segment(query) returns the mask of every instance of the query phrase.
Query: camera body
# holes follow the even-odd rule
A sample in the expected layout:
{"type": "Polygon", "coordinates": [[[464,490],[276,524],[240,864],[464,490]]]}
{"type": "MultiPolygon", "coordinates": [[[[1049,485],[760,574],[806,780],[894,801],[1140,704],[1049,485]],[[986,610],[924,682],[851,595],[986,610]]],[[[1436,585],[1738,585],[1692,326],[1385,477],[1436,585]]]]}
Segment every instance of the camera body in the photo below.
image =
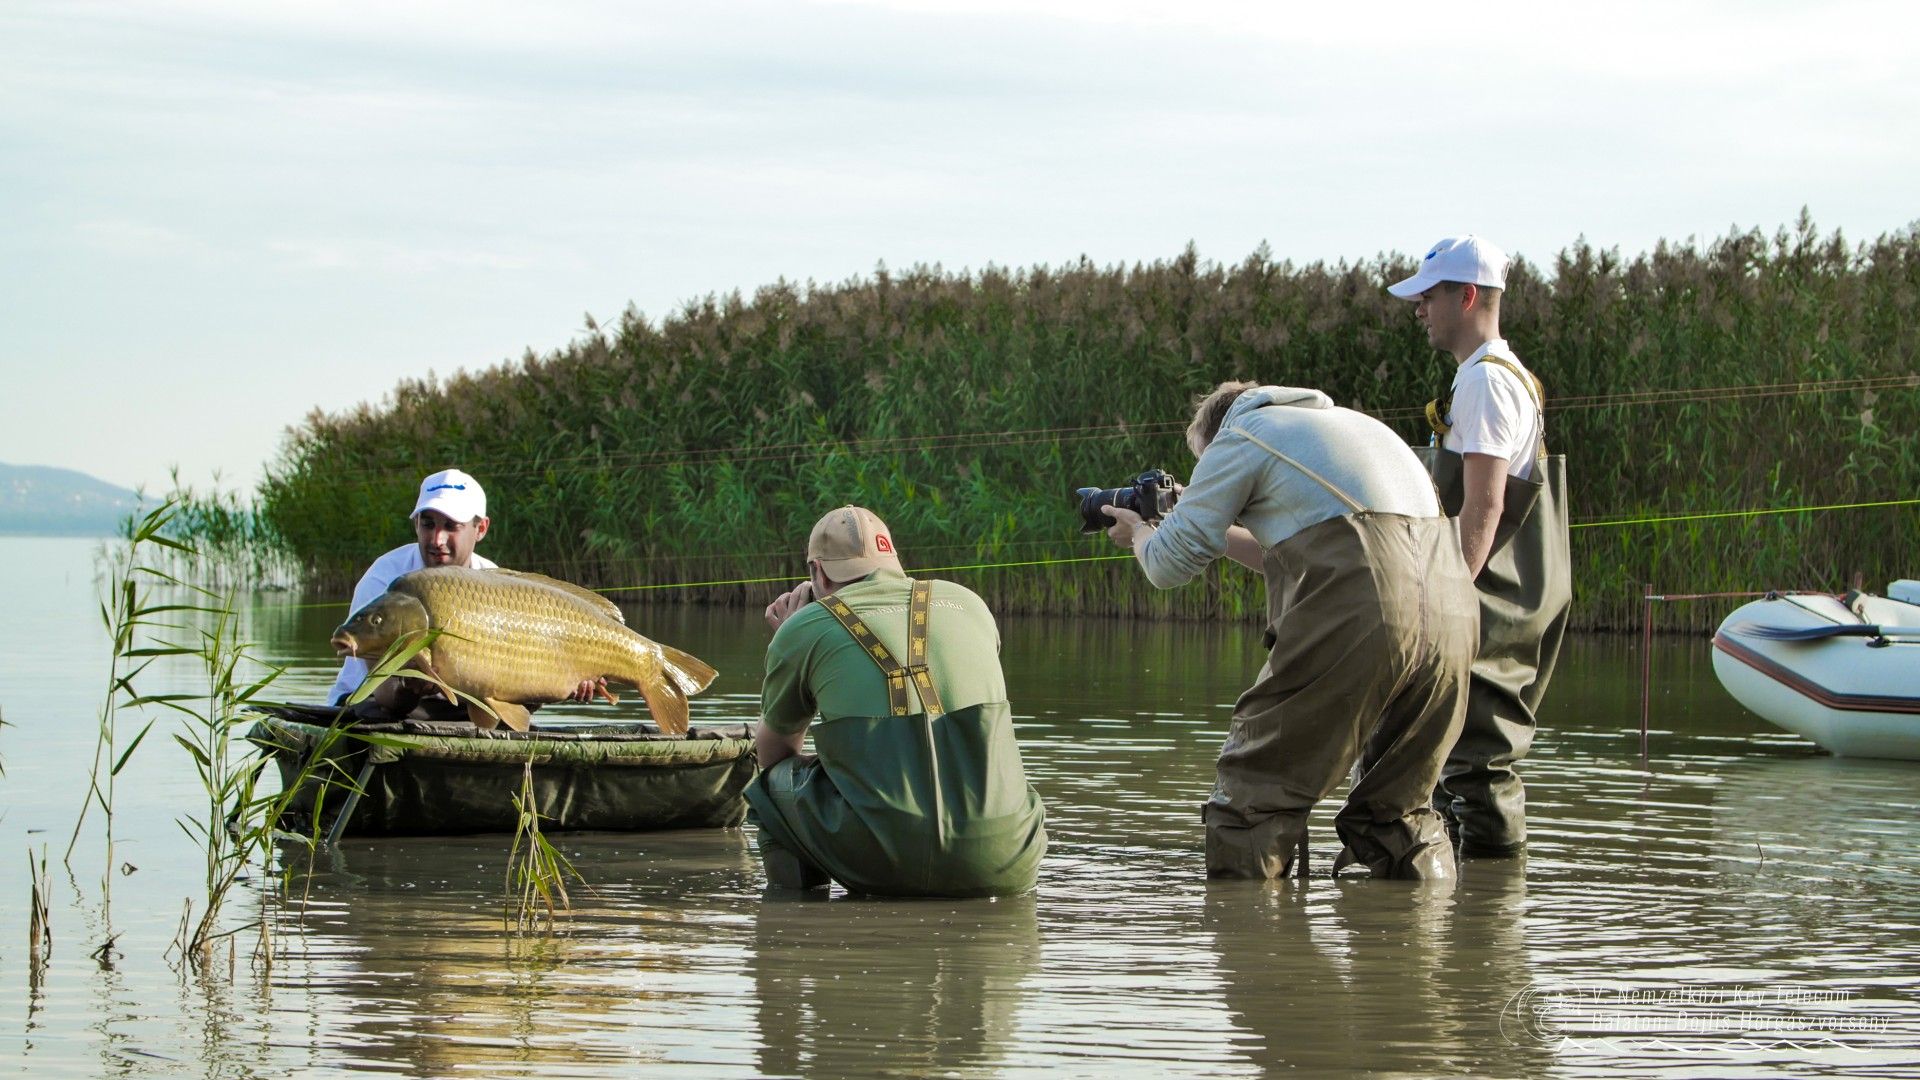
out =
{"type": "Polygon", "coordinates": [[[1124,486],[1106,489],[1088,487],[1076,489],[1083,533],[1101,532],[1113,525],[1113,520],[1102,513],[1102,508],[1110,505],[1136,513],[1145,521],[1156,522],[1163,518],[1177,502],[1174,477],[1162,470],[1151,469],[1141,473],[1124,486]]]}

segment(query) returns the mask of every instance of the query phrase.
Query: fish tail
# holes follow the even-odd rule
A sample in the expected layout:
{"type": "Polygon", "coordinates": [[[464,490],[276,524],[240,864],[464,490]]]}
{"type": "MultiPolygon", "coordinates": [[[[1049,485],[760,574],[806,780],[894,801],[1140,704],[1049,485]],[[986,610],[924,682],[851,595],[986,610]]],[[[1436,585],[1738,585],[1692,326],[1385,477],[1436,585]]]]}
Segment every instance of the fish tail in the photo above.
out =
{"type": "Polygon", "coordinates": [[[668,676],[684,694],[698,693],[706,688],[718,676],[716,670],[692,655],[666,645],[657,645],[661,653],[662,664],[668,676]]]}
{"type": "Polygon", "coordinates": [[[690,720],[690,711],[687,697],[674,680],[667,678],[657,678],[650,680],[641,681],[638,685],[658,727],[666,734],[679,735],[687,732],[690,720]]]}

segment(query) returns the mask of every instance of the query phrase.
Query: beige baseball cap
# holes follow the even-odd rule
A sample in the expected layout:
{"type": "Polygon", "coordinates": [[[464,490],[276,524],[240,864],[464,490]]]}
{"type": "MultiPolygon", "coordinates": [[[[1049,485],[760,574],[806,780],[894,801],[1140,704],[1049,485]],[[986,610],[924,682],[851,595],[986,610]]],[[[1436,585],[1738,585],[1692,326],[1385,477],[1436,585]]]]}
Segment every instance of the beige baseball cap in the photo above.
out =
{"type": "Polygon", "coordinates": [[[851,581],[881,569],[903,572],[888,529],[884,522],[870,511],[856,506],[845,506],[827,513],[814,525],[808,541],[807,557],[810,562],[818,562],[829,579],[836,582],[851,581]]]}

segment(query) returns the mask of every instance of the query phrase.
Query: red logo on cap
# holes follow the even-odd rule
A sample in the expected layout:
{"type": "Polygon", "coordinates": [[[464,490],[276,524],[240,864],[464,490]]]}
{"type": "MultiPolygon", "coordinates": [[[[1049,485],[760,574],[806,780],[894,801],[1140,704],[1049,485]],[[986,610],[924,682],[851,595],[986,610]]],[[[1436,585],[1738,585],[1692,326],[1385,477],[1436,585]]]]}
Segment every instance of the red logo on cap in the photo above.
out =
{"type": "Polygon", "coordinates": [[[876,534],[875,539],[876,550],[883,553],[892,553],[892,549],[889,537],[885,534],[876,534]]]}

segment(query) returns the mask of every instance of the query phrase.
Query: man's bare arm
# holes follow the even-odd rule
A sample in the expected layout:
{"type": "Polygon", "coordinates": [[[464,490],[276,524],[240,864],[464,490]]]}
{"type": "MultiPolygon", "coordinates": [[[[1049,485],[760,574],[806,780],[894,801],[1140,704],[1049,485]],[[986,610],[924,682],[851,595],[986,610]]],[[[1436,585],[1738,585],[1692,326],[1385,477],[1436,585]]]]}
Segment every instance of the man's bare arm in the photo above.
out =
{"type": "Polygon", "coordinates": [[[765,771],[781,761],[799,754],[803,746],[804,732],[786,735],[774,731],[763,721],[755,727],[755,749],[760,770],[765,771]]]}
{"type": "Polygon", "coordinates": [[[1484,568],[1490,554],[1497,525],[1504,508],[1504,492],[1509,460],[1488,454],[1468,453],[1463,455],[1463,503],[1459,519],[1462,548],[1471,577],[1477,578],[1484,568]]]}

